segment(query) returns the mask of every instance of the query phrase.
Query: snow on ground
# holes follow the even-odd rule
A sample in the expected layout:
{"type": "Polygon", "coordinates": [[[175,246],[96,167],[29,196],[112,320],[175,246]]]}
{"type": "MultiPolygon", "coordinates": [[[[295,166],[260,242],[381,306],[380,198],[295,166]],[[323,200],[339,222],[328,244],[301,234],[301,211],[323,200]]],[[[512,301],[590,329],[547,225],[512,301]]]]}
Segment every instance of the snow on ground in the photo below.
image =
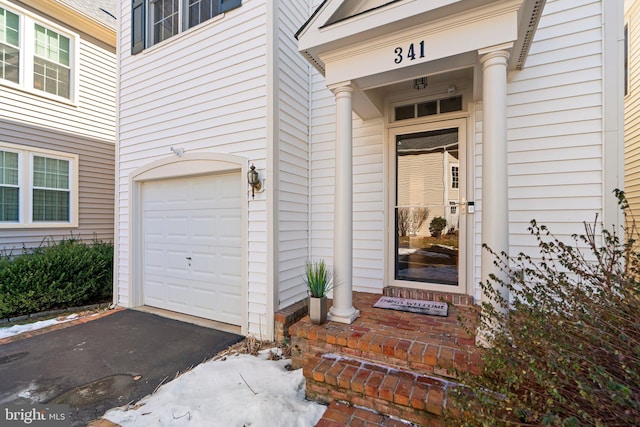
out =
{"type": "Polygon", "coordinates": [[[277,361],[267,360],[268,349],[258,357],[247,355],[230,356],[225,360],[209,361],[198,366],[159,388],[155,393],[142,399],[133,409],[117,408],[108,411],[103,417],[122,426],[135,426],[150,425],[159,426],[262,427],[300,427],[315,426],[325,411],[325,406],[305,400],[305,381],[301,369],[290,371],[286,368],[291,362],[286,359],[277,361]]]}
{"type": "Polygon", "coordinates": [[[76,313],[60,319],[57,318],[46,320],[39,321],[31,323],[20,325],[16,325],[9,327],[0,327],[0,339],[39,329],[50,326],[55,324],[60,323],[66,322],[74,319],[78,317],[76,313]]]}

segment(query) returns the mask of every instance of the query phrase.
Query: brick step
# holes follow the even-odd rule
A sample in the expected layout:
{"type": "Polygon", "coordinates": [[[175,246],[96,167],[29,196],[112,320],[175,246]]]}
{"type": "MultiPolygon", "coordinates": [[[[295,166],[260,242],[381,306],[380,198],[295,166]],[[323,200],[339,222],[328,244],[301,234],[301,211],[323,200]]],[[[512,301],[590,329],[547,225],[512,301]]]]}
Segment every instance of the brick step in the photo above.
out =
{"type": "Polygon", "coordinates": [[[356,407],[368,408],[379,413],[389,415],[421,425],[436,425],[443,424],[442,415],[446,407],[447,395],[456,383],[445,379],[397,369],[368,361],[334,354],[318,354],[307,361],[303,368],[306,384],[307,398],[326,403],[337,401],[346,402],[356,407]]]}
{"type": "Polygon", "coordinates": [[[401,369],[411,370],[421,374],[454,378],[454,368],[460,370],[477,370],[481,358],[475,346],[475,338],[467,334],[456,322],[456,306],[449,309],[454,313],[447,318],[441,318],[404,313],[387,310],[378,310],[375,322],[365,319],[360,319],[351,325],[339,325],[332,323],[321,325],[313,325],[305,318],[290,329],[293,348],[292,359],[295,368],[302,367],[308,356],[320,353],[330,353],[363,359],[401,369]]]}
{"type": "Polygon", "coordinates": [[[335,402],[331,403],[315,427],[360,427],[364,426],[371,427],[408,427],[407,423],[397,419],[370,409],[355,406],[342,402],[335,402]]]}

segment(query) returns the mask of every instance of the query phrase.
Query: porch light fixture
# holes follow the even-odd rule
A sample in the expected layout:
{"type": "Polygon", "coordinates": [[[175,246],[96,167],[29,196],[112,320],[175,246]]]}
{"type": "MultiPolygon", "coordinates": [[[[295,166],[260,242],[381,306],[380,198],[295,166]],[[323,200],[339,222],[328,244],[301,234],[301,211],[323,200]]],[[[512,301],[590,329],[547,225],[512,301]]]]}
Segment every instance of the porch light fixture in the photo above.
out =
{"type": "Polygon", "coordinates": [[[427,77],[420,77],[422,78],[418,78],[414,79],[413,86],[414,89],[419,90],[424,89],[428,86],[427,77]]]}
{"type": "Polygon", "coordinates": [[[255,192],[256,190],[260,190],[262,186],[261,181],[260,182],[258,171],[256,171],[255,166],[251,165],[250,169],[247,174],[247,179],[248,183],[251,187],[252,191],[252,199],[256,198],[255,197],[255,192]]]}

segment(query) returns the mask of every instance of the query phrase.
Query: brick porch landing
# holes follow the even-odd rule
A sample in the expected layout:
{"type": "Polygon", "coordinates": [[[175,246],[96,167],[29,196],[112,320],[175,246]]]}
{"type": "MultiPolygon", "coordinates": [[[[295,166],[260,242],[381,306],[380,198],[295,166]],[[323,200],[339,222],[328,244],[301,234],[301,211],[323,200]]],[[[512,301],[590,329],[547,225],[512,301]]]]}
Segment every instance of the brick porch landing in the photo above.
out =
{"type": "MultiPolygon", "coordinates": [[[[325,403],[336,401],[371,409],[379,414],[409,421],[421,425],[437,425],[441,423],[449,390],[456,385],[453,371],[454,367],[461,370],[477,370],[480,357],[475,350],[475,339],[459,325],[458,316],[472,320],[478,315],[470,297],[388,288],[385,294],[414,299],[445,301],[450,302],[448,318],[372,308],[381,295],[353,292],[353,304],[362,314],[352,325],[330,322],[316,326],[305,316],[290,328],[293,368],[302,368],[306,381],[307,398],[325,403]]],[[[350,406],[342,405],[343,411],[350,406]]]]}

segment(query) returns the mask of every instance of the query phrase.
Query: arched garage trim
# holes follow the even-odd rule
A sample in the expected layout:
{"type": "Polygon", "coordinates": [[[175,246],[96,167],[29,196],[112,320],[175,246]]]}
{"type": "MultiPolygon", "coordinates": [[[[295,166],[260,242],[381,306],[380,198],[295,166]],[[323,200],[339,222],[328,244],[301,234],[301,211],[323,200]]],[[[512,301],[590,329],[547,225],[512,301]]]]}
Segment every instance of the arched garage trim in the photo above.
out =
{"type": "Polygon", "coordinates": [[[131,281],[129,285],[129,298],[133,307],[144,305],[144,261],[143,194],[143,185],[148,182],[237,172],[241,190],[239,195],[241,202],[240,216],[241,224],[240,236],[241,248],[241,287],[240,291],[241,299],[241,333],[246,336],[247,330],[247,230],[247,196],[246,185],[242,179],[248,171],[248,159],[233,155],[210,153],[187,153],[180,156],[173,156],[151,162],[133,171],[130,176],[130,204],[129,209],[131,230],[129,230],[130,248],[129,270],[131,281]]]}

